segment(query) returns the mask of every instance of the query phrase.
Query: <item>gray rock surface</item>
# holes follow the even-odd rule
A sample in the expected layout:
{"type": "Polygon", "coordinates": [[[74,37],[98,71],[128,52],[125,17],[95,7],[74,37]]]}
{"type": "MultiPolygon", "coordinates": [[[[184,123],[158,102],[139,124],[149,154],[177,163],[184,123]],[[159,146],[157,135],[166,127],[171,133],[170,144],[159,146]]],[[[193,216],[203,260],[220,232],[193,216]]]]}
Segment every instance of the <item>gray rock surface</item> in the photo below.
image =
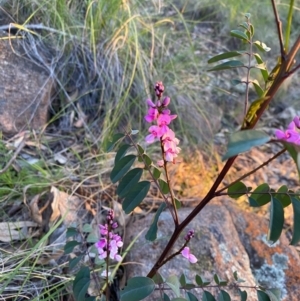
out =
{"type": "MultiPolygon", "coordinates": [[[[300,292],[299,280],[300,270],[300,262],[298,254],[294,247],[290,246],[287,238],[283,235],[278,243],[270,245],[266,238],[268,224],[267,220],[252,213],[242,211],[235,207],[230,201],[220,202],[214,201],[203,210],[193,221],[188,229],[195,229],[195,236],[189,243],[190,250],[198,259],[197,264],[190,264],[188,260],[181,256],[177,256],[160,269],[160,273],[166,278],[171,275],[180,276],[183,272],[188,279],[195,283],[194,278],[197,273],[211,281],[215,272],[223,279],[234,283],[233,271],[237,271],[239,277],[246,281],[242,285],[253,286],[260,284],[272,288],[280,288],[283,300],[298,300],[298,292],[300,292]]],[[[166,244],[174,228],[173,221],[169,212],[165,210],[158,221],[158,239],[154,242],[145,241],[145,232],[140,236],[127,257],[127,278],[135,276],[146,276],[149,271],[166,244]]],[[[126,243],[130,243],[143,229],[148,229],[154,215],[150,214],[144,218],[135,221],[127,228],[126,243]]],[[[233,300],[240,300],[235,287],[226,288],[233,300]]],[[[248,300],[257,300],[255,289],[247,288],[248,300]]],[[[185,232],[180,237],[175,246],[173,251],[178,250],[184,243],[185,232]]],[[[191,208],[179,210],[179,216],[181,221],[187,216],[191,208]]],[[[153,295],[144,300],[158,300],[160,295],[159,290],[153,295]]],[[[202,292],[199,288],[191,291],[200,299],[202,292]]],[[[210,288],[210,292],[217,296],[219,290],[210,288]]]]}
{"type": "Polygon", "coordinates": [[[50,98],[54,84],[46,70],[40,67],[27,58],[22,47],[20,45],[21,38],[16,38],[12,36],[8,38],[8,32],[0,32],[0,76],[1,80],[0,87],[0,131],[11,135],[25,129],[40,129],[46,124],[48,116],[48,110],[50,103],[50,98]]]}

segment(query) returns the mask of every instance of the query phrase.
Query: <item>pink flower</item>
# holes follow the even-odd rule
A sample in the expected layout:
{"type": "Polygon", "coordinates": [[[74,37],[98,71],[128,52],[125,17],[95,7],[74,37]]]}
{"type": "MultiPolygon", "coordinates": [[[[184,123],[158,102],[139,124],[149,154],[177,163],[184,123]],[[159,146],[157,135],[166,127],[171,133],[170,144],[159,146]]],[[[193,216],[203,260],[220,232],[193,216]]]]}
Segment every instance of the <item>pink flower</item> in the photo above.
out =
{"type": "Polygon", "coordinates": [[[169,97],[165,97],[162,102],[162,106],[166,107],[167,106],[168,106],[170,102],[170,98],[169,97]]]}
{"type": "Polygon", "coordinates": [[[149,107],[155,108],[156,106],[152,101],[151,99],[147,99],[146,102],[149,107]]]}
{"type": "Polygon", "coordinates": [[[287,142],[295,144],[300,145],[300,136],[298,132],[296,130],[296,126],[294,121],[292,121],[289,125],[287,130],[284,131],[278,130],[275,131],[275,136],[276,134],[277,139],[281,140],[285,140],[287,142]]]}
{"type": "Polygon", "coordinates": [[[163,167],[164,165],[164,160],[159,160],[158,159],[157,164],[159,167],[163,167]]]}
{"type": "Polygon", "coordinates": [[[197,262],[197,258],[192,254],[191,255],[189,247],[185,247],[181,252],[182,256],[186,258],[191,262],[189,263],[195,263],[197,262]]]}
{"type": "Polygon", "coordinates": [[[150,123],[157,119],[159,114],[158,110],[156,108],[152,108],[152,107],[148,109],[148,114],[144,117],[147,122],[150,123]]]}
{"type": "Polygon", "coordinates": [[[154,141],[159,139],[162,135],[161,128],[158,126],[157,126],[154,125],[149,128],[149,132],[152,134],[146,136],[145,141],[150,144],[151,143],[155,142],[154,141]]]}
{"type": "Polygon", "coordinates": [[[300,117],[299,116],[295,116],[293,120],[293,121],[298,129],[300,129],[300,117]]]}

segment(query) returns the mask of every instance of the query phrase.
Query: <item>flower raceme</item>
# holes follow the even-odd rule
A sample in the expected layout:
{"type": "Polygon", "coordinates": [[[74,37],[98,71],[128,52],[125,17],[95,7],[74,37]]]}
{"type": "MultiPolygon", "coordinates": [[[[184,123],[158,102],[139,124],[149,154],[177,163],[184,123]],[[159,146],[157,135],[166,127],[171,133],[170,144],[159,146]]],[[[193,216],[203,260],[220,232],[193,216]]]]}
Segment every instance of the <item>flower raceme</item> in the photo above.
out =
{"type": "Polygon", "coordinates": [[[285,131],[280,130],[276,130],[275,133],[277,139],[281,140],[298,145],[300,145],[300,131],[299,133],[300,125],[300,120],[299,116],[296,116],[285,131]]]}
{"type": "Polygon", "coordinates": [[[104,259],[108,257],[119,262],[122,258],[118,253],[120,248],[123,246],[122,238],[117,234],[113,232],[118,226],[117,222],[113,222],[114,216],[113,210],[112,211],[111,209],[107,215],[107,224],[103,225],[100,224],[99,226],[101,237],[99,241],[95,243],[95,245],[98,251],[99,257],[100,259],[104,259]]]}
{"type": "MultiPolygon", "coordinates": [[[[145,141],[149,144],[160,140],[163,147],[162,147],[164,155],[164,160],[170,162],[174,162],[180,151],[180,148],[178,147],[179,141],[175,136],[175,133],[169,128],[169,124],[178,116],[176,115],[171,115],[171,111],[167,107],[170,102],[170,97],[165,97],[161,102],[161,98],[164,90],[164,86],[161,82],[157,82],[155,86],[155,92],[158,99],[156,104],[149,99],[146,101],[148,106],[148,112],[144,119],[149,123],[156,122],[156,124],[149,127],[150,134],[146,136],[145,141]]],[[[159,166],[163,166],[163,162],[160,161],[159,166]]]]}

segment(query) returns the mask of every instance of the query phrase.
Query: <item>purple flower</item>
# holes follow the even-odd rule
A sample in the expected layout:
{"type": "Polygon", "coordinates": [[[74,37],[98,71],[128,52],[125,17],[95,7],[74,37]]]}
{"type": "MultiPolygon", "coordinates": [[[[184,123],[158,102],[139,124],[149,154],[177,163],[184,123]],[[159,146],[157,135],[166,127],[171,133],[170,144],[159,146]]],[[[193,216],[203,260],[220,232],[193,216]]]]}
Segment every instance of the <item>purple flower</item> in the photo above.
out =
{"type": "Polygon", "coordinates": [[[300,136],[296,129],[296,126],[294,121],[292,121],[289,125],[286,131],[277,130],[276,129],[275,134],[278,140],[284,140],[287,142],[295,144],[300,145],[300,136]]]}
{"type": "Polygon", "coordinates": [[[158,110],[156,108],[152,108],[152,107],[148,109],[148,114],[144,117],[147,122],[150,123],[157,119],[159,114],[158,110]]]}
{"type": "Polygon", "coordinates": [[[191,255],[189,247],[185,247],[181,252],[182,256],[186,258],[191,262],[189,263],[196,263],[198,261],[196,257],[192,254],[191,255]]]}

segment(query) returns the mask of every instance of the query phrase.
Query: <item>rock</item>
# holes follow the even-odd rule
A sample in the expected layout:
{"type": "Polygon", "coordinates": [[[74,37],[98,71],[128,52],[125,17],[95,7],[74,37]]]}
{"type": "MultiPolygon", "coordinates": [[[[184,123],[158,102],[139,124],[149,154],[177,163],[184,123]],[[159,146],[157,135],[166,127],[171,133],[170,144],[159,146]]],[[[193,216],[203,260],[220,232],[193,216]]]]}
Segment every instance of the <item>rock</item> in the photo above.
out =
{"type": "Polygon", "coordinates": [[[0,34],[0,75],[1,79],[0,88],[0,131],[11,135],[25,129],[40,129],[46,124],[48,116],[48,110],[50,103],[50,97],[54,86],[53,81],[46,70],[36,64],[31,60],[27,58],[21,45],[21,40],[13,36],[7,40],[8,33],[2,31],[0,34]],[[6,37],[5,40],[1,38],[6,37]]]}
{"type": "MultiPolygon", "coordinates": [[[[220,278],[234,282],[233,272],[237,271],[239,277],[245,280],[244,285],[253,287],[259,283],[270,288],[280,288],[283,300],[297,300],[297,289],[296,285],[299,280],[300,270],[299,256],[283,235],[279,242],[271,246],[266,239],[268,224],[267,220],[252,213],[242,211],[229,202],[222,203],[213,201],[213,204],[208,205],[192,222],[187,229],[195,229],[195,237],[188,243],[191,251],[198,259],[197,264],[191,264],[183,256],[176,256],[158,271],[166,278],[171,275],[180,276],[183,272],[189,280],[195,283],[195,275],[198,274],[211,281],[215,272],[220,278]]],[[[174,228],[174,223],[168,211],[162,213],[158,223],[158,239],[154,242],[145,241],[145,232],[141,235],[127,256],[126,261],[132,264],[126,266],[128,278],[135,276],[146,276],[164,247],[174,228]]],[[[127,246],[143,229],[147,229],[151,223],[154,215],[150,214],[146,217],[136,221],[128,227],[125,242],[127,246]]],[[[234,287],[226,287],[226,291],[230,294],[232,300],[241,300],[234,287]]],[[[257,300],[256,290],[252,288],[247,288],[248,300],[257,300]]],[[[177,241],[172,253],[180,248],[184,242],[185,231],[177,241]]],[[[188,215],[191,209],[183,209],[178,212],[181,221],[188,215]]],[[[158,300],[160,293],[157,291],[146,300],[158,300]]],[[[202,292],[199,288],[191,291],[200,299],[202,292]]],[[[218,289],[207,289],[216,297],[218,293],[218,289]]]]}

